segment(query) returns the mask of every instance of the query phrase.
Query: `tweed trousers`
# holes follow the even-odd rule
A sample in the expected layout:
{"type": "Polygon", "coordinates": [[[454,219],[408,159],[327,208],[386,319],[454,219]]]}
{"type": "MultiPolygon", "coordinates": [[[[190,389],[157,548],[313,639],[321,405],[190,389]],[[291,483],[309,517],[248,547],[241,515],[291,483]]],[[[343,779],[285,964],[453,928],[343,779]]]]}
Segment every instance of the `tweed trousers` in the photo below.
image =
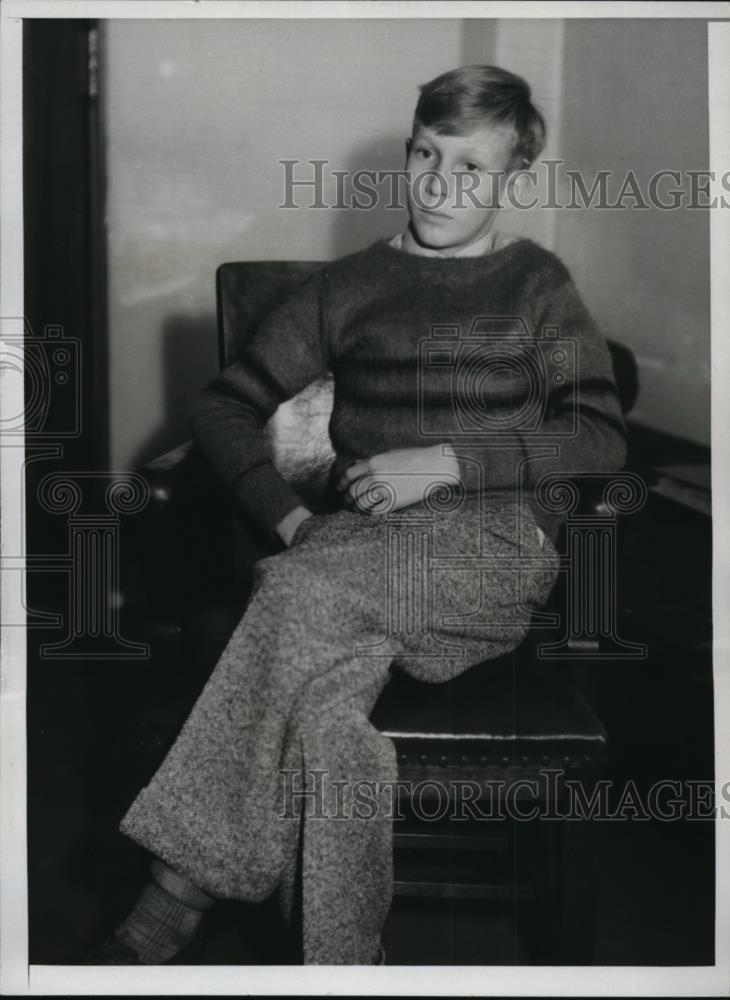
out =
{"type": "Polygon", "coordinates": [[[215,897],[258,902],[277,891],[286,918],[301,921],[303,961],[314,964],[370,964],[377,960],[381,932],[392,900],[392,791],[398,775],[393,743],[373,726],[368,716],[395,669],[430,683],[444,682],[476,664],[516,649],[527,633],[532,613],[546,602],[558,572],[558,555],[550,539],[543,537],[529,508],[512,501],[485,501],[477,495],[452,508],[423,503],[381,516],[346,510],[311,516],[297,528],[289,549],[256,562],[252,596],[241,619],[168,755],[122,819],[121,830],[215,897]]]}

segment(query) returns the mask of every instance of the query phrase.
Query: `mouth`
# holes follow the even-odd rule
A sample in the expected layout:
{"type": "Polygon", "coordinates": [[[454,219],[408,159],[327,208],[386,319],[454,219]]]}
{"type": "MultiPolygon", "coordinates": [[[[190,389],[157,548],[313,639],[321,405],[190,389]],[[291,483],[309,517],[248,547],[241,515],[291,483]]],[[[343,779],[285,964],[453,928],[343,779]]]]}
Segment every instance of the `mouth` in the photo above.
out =
{"type": "Polygon", "coordinates": [[[418,205],[418,211],[423,215],[429,218],[436,219],[450,220],[453,218],[446,213],[433,209],[429,209],[418,205]]]}

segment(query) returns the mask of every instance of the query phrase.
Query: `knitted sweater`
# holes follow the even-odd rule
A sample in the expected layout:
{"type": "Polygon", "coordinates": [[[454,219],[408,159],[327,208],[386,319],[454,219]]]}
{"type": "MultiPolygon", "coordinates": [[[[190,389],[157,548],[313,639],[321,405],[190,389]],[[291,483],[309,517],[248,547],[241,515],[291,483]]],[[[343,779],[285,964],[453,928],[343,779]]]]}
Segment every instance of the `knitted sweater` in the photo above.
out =
{"type": "Polygon", "coordinates": [[[333,372],[335,391],[329,429],[335,457],[333,480],[352,461],[395,449],[452,443],[466,494],[522,495],[531,503],[537,523],[554,539],[563,516],[548,512],[534,500],[534,487],[545,473],[608,472],[622,468],[626,451],[625,429],[607,346],[578,295],[568,271],[555,255],[526,238],[479,257],[435,258],[409,254],[381,239],[370,247],[326,265],[265,320],[234,361],[211,382],[195,403],[191,419],[192,437],[232,491],[241,510],[269,531],[303,501],[274,467],[262,429],[279,404],[292,397],[324,371],[333,372]]]}

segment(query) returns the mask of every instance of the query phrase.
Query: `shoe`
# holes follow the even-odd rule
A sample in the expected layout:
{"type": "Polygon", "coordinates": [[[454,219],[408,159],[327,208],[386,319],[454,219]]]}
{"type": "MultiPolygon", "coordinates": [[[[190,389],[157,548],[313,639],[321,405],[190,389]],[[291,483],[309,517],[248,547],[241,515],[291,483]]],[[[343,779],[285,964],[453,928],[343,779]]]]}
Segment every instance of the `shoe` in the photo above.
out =
{"type": "MultiPolygon", "coordinates": [[[[102,945],[92,950],[85,958],[82,964],[86,965],[105,966],[139,965],[150,964],[141,961],[138,954],[131,945],[126,944],[115,930],[102,945]]],[[[194,964],[194,960],[199,956],[203,946],[203,938],[202,927],[198,930],[190,942],[169,959],[157,964],[164,965],[179,965],[194,964]]]]}

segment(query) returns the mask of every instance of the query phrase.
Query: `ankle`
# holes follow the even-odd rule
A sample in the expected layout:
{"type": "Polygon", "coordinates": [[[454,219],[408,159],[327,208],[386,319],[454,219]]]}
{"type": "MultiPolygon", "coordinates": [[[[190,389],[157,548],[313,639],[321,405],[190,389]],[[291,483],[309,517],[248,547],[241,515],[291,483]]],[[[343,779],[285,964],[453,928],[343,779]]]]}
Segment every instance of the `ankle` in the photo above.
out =
{"type": "Polygon", "coordinates": [[[143,890],[130,914],[116,929],[115,935],[118,940],[136,952],[142,964],[156,964],[168,961],[184,948],[196,937],[203,915],[202,911],[188,906],[172,897],[154,881],[150,881],[143,890]]]}
{"type": "Polygon", "coordinates": [[[209,909],[216,900],[200,889],[185,876],[172,868],[156,857],[150,864],[150,875],[155,884],[183,905],[194,910],[201,911],[209,909]]]}

